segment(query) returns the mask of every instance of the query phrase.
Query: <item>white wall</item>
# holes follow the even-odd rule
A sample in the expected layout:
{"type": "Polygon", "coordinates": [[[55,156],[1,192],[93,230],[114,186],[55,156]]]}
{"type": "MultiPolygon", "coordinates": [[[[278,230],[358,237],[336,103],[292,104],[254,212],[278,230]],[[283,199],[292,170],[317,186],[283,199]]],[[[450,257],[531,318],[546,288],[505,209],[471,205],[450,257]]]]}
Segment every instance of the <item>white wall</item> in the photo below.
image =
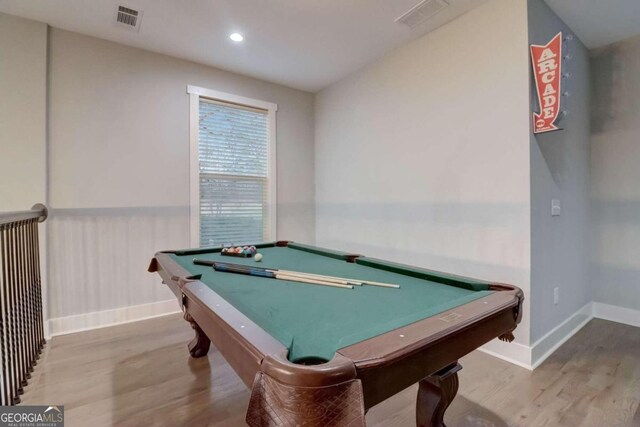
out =
{"type": "Polygon", "coordinates": [[[592,175],[592,194],[594,231],[592,268],[595,296],[597,302],[633,309],[640,310],[640,168],[640,36],[594,51],[591,62],[593,96],[592,121],[592,155],[591,159],[592,175]]]}
{"type": "Polygon", "coordinates": [[[47,25],[0,13],[0,211],[28,210],[36,203],[44,203],[46,191],[46,117],[47,25]]]}
{"type": "Polygon", "coordinates": [[[146,272],[148,262],[155,251],[189,246],[188,208],[189,203],[189,100],[186,89],[189,84],[277,103],[278,237],[308,242],[315,239],[313,120],[313,98],[311,94],[177,59],[53,28],[50,32],[50,97],[49,102],[50,202],[52,209],[50,251],[51,262],[50,297],[51,317],[56,318],[155,302],[173,298],[157,277],[146,272]]]}
{"type": "MultiPolygon", "coordinates": [[[[563,72],[570,74],[570,78],[562,80],[562,90],[570,95],[561,99],[561,108],[569,113],[560,123],[561,131],[531,136],[531,305],[532,312],[531,335],[532,343],[572,316],[592,300],[589,272],[590,245],[589,159],[590,140],[589,59],[587,50],[575,35],[572,41],[564,43],[565,53],[570,55],[573,59],[563,61],[563,72]],[[562,212],[560,216],[551,217],[551,199],[560,199],[562,212]],[[557,286],[559,290],[559,302],[554,306],[554,290],[557,286]]],[[[565,37],[573,33],[542,0],[528,0],[529,44],[546,44],[561,30],[565,37]]],[[[535,91],[535,83],[531,80],[531,95],[532,111],[539,111],[535,91]]]]}
{"type": "MultiPolygon", "coordinates": [[[[393,52],[375,63],[320,92],[316,100],[316,239],[318,244],[464,275],[516,284],[528,293],[530,273],[529,102],[527,40],[527,4],[525,0],[492,0],[432,33],[393,52]]],[[[529,342],[528,308],[523,323],[516,332],[518,342],[529,342]]]]}

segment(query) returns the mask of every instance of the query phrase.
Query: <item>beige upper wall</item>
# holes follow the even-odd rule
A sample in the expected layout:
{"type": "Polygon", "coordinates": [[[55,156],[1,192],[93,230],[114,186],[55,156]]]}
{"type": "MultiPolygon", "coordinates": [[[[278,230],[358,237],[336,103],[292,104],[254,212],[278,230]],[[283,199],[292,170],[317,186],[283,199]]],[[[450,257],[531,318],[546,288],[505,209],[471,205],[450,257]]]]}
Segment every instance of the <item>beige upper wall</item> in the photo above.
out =
{"type": "MultiPolygon", "coordinates": [[[[432,33],[393,52],[376,63],[320,92],[316,100],[316,236],[318,244],[446,271],[516,284],[528,291],[530,276],[530,215],[528,57],[527,13],[525,0],[492,0],[432,33]]],[[[516,333],[518,341],[528,343],[528,308],[523,323],[516,333]]]]}
{"type": "Polygon", "coordinates": [[[314,107],[312,94],[173,58],[58,29],[49,30],[49,199],[53,214],[49,225],[49,310],[54,332],[87,327],[85,314],[142,305],[174,299],[167,288],[159,285],[158,278],[145,270],[155,251],[189,246],[189,100],[187,84],[277,103],[277,215],[278,237],[307,242],[314,242],[314,107]]]}
{"type": "Polygon", "coordinates": [[[47,28],[45,24],[0,13],[0,211],[24,210],[30,208],[33,204],[45,202],[46,186],[46,110],[47,28]]]}
{"type": "Polygon", "coordinates": [[[50,117],[50,199],[53,208],[153,207],[174,206],[185,207],[189,205],[189,98],[186,92],[188,84],[277,103],[278,233],[280,237],[308,241],[314,238],[314,204],[313,95],[308,93],[169,57],[54,28],[51,32],[50,117]]]}

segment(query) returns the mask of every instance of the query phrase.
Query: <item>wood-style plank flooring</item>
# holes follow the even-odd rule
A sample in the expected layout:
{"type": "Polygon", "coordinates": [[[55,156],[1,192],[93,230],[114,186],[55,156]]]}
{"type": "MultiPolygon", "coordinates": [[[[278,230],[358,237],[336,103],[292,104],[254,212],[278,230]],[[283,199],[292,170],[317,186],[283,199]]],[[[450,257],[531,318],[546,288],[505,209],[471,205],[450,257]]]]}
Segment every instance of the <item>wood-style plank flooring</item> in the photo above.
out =
{"type": "MultiPolygon", "coordinates": [[[[67,426],[242,426],[249,392],[213,346],[208,358],[190,359],[185,345],[192,337],[192,330],[178,314],[134,323],[53,338],[48,344],[22,400],[27,404],[64,404],[67,426]]],[[[445,418],[449,427],[559,426],[586,427],[640,426],[640,328],[594,319],[535,371],[531,372],[477,351],[462,359],[463,369],[460,374],[460,390],[445,418]]],[[[373,408],[367,416],[368,426],[414,426],[414,409],[416,390],[415,386],[373,408]]]]}

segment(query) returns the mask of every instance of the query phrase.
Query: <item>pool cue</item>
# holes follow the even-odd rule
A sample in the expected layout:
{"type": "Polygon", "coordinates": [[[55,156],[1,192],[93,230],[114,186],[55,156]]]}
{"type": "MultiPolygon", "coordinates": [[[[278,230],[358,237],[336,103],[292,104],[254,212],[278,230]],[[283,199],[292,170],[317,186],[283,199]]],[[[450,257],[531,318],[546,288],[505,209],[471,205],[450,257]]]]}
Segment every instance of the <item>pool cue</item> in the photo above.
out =
{"type": "Polygon", "coordinates": [[[316,279],[297,276],[290,276],[283,274],[275,274],[276,279],[298,282],[303,283],[320,285],[332,287],[342,288],[349,289],[353,289],[353,285],[337,283],[316,279]]]}
{"type": "Polygon", "coordinates": [[[359,286],[367,285],[381,287],[392,288],[396,289],[400,288],[400,285],[381,282],[376,282],[358,279],[351,279],[339,277],[323,275],[311,273],[293,271],[287,270],[266,268],[266,270],[275,271],[292,276],[311,277],[317,278],[323,280],[335,281],[338,283],[349,284],[359,286]]]}
{"type": "Polygon", "coordinates": [[[274,279],[310,284],[333,287],[347,289],[353,289],[353,285],[349,285],[330,282],[317,279],[292,276],[275,272],[259,267],[245,266],[245,265],[211,261],[194,259],[194,264],[201,265],[212,266],[216,271],[241,274],[274,279]]]}
{"type": "Polygon", "coordinates": [[[216,265],[220,263],[214,262],[213,268],[217,271],[236,273],[276,279],[311,284],[348,289],[353,289],[353,285],[343,284],[312,278],[298,277],[280,273],[276,271],[270,271],[259,267],[255,267],[240,265],[232,264],[234,266],[226,265],[216,265]]]}
{"type": "Polygon", "coordinates": [[[194,264],[212,266],[215,264],[224,264],[230,266],[237,266],[240,268],[248,268],[284,274],[288,276],[306,278],[310,278],[345,285],[353,285],[360,286],[365,285],[389,288],[398,289],[400,285],[381,282],[376,282],[364,280],[360,280],[337,277],[317,274],[292,271],[272,268],[268,268],[253,266],[248,266],[240,264],[213,261],[198,259],[193,259],[194,264]]]}
{"type": "Polygon", "coordinates": [[[294,272],[286,270],[277,270],[286,274],[295,273],[302,276],[309,276],[321,278],[330,278],[338,280],[347,282],[347,283],[359,286],[366,285],[391,288],[397,289],[400,288],[400,285],[381,282],[376,282],[359,279],[358,280],[338,277],[321,275],[317,274],[310,273],[294,272]]]}
{"type": "Polygon", "coordinates": [[[358,286],[362,286],[364,284],[359,281],[352,281],[347,279],[310,273],[299,272],[287,270],[277,269],[269,269],[267,270],[277,272],[291,276],[296,276],[306,278],[312,278],[329,281],[341,284],[345,284],[358,286]]]}

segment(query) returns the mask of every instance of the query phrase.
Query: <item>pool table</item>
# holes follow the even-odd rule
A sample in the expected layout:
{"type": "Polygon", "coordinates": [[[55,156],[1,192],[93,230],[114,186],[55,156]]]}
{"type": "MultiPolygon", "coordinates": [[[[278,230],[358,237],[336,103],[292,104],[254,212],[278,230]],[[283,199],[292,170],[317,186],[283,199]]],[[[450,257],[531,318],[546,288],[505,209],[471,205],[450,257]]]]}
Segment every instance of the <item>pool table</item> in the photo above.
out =
{"type": "Polygon", "coordinates": [[[523,293],[518,287],[457,276],[349,253],[286,241],[255,244],[263,258],[260,264],[253,259],[222,256],[220,248],[167,251],[156,253],[148,270],[158,273],[176,296],[196,336],[188,346],[192,357],[205,357],[212,342],[251,390],[246,420],[250,426],[363,426],[367,409],[419,381],[416,416],[418,426],[443,426],[444,413],[458,391],[458,359],[494,338],[510,341],[522,314],[523,293]],[[365,285],[344,289],[216,271],[211,267],[193,264],[194,258],[380,282],[398,284],[397,289],[365,285]]]}

